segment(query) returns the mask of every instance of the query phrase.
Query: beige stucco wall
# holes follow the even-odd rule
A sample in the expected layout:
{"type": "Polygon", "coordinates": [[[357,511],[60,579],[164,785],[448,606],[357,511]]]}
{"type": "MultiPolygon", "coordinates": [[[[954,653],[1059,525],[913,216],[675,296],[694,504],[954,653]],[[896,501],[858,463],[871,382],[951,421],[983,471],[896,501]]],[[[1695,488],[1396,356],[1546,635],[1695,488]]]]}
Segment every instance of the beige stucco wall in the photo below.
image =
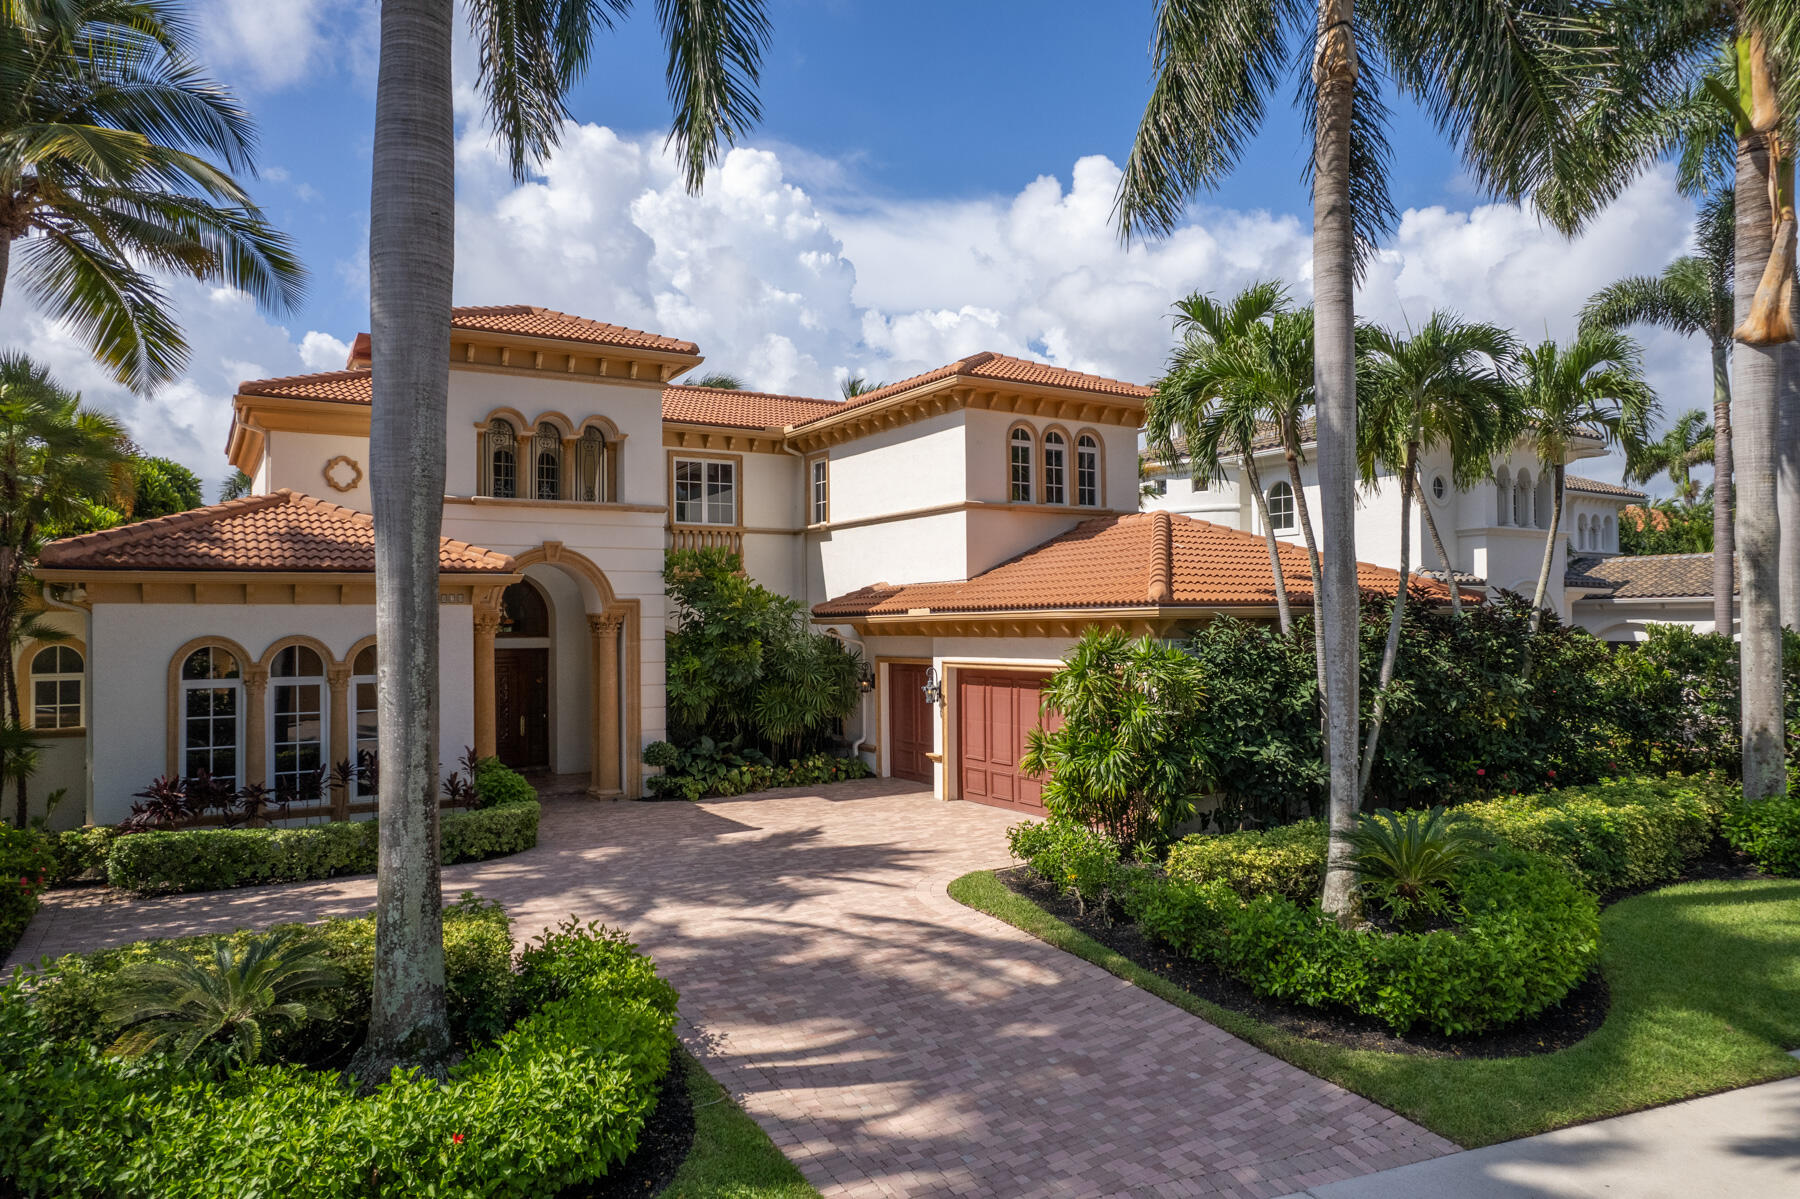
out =
{"type": "MultiPolygon", "coordinates": [[[[66,794],[49,817],[49,826],[56,829],[73,828],[83,823],[86,798],[87,758],[89,739],[86,725],[91,723],[91,706],[94,684],[91,656],[85,652],[87,637],[85,613],[54,607],[39,615],[40,623],[63,634],[61,643],[82,653],[85,676],[82,687],[84,712],[88,714],[81,729],[33,730],[33,740],[40,744],[38,768],[27,784],[27,819],[45,816],[49,797],[59,789],[66,794]]],[[[19,695],[24,723],[30,728],[34,721],[34,691],[30,665],[39,651],[54,642],[33,640],[21,645],[17,654],[19,695]]],[[[9,783],[0,797],[0,807],[10,817],[16,809],[16,793],[9,783]]]]}

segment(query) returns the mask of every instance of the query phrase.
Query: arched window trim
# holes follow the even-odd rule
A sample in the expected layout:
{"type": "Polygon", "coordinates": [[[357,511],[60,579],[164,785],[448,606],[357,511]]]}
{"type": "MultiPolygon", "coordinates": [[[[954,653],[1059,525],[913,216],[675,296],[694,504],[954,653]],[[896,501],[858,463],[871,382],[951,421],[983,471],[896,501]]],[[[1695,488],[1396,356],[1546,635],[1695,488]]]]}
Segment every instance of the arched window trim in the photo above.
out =
{"type": "Polygon", "coordinates": [[[1496,524],[1500,526],[1511,526],[1512,506],[1512,478],[1510,472],[1504,465],[1495,472],[1494,481],[1496,492],[1496,507],[1495,512],[1496,524]]]}
{"type": "Polygon", "coordinates": [[[519,451],[524,425],[509,414],[495,413],[485,422],[480,438],[480,495],[498,498],[514,498],[518,497],[520,469],[519,451]]]}
{"type": "MultiPolygon", "coordinates": [[[[258,662],[259,680],[264,688],[262,728],[258,734],[263,738],[264,758],[264,783],[273,789],[279,788],[281,768],[276,737],[279,713],[278,692],[282,687],[302,687],[316,684],[318,688],[318,756],[328,775],[335,760],[333,698],[331,680],[333,668],[342,665],[327,645],[317,639],[306,635],[290,635],[277,639],[267,647],[258,662]],[[275,676],[274,671],[278,657],[283,651],[292,648],[303,648],[311,651],[318,657],[319,673],[314,675],[275,676]]],[[[299,771],[289,771],[290,775],[298,775],[299,771]]]]}
{"type": "Polygon", "coordinates": [[[168,668],[167,733],[167,775],[184,778],[194,772],[189,770],[187,729],[188,693],[195,690],[229,690],[235,694],[235,785],[243,784],[248,766],[246,729],[249,722],[252,672],[257,670],[254,658],[239,644],[227,637],[203,636],[181,646],[171,657],[168,668]],[[202,649],[222,650],[235,658],[237,673],[235,678],[216,680],[184,680],[183,669],[191,657],[202,649]]]}
{"type": "Polygon", "coordinates": [[[1551,472],[1543,471],[1539,475],[1533,494],[1533,526],[1542,530],[1548,530],[1551,510],[1554,500],[1553,488],[1554,482],[1551,472]]]}
{"type": "Polygon", "coordinates": [[[1030,424],[1019,422],[1009,427],[1006,438],[1007,496],[1010,503],[1032,503],[1037,501],[1037,456],[1039,439],[1036,430],[1030,424]],[[1021,433],[1026,434],[1023,439],[1016,437],[1021,433]]]}
{"type": "Polygon", "coordinates": [[[1040,452],[1042,476],[1040,483],[1041,499],[1046,505],[1067,506],[1073,503],[1073,459],[1074,443],[1066,429],[1059,425],[1052,425],[1043,430],[1040,440],[1040,452]]]}
{"type": "Polygon", "coordinates": [[[531,438],[530,459],[530,498],[541,500],[556,500],[565,498],[564,443],[563,431],[555,422],[546,420],[534,426],[531,438]]]}
{"type": "Polygon", "coordinates": [[[89,718],[88,709],[89,689],[87,675],[88,658],[85,642],[78,638],[69,637],[51,641],[32,640],[23,645],[15,661],[15,677],[22,681],[21,696],[22,715],[27,728],[47,733],[70,735],[85,733],[89,718]],[[60,682],[73,681],[78,685],[78,714],[76,724],[44,726],[37,723],[37,681],[48,676],[60,682]],[[43,676],[35,669],[37,656],[45,650],[61,647],[71,650],[79,656],[82,666],[80,674],[67,673],[43,676]]]}
{"type": "Polygon", "coordinates": [[[1084,428],[1077,431],[1074,442],[1075,452],[1075,484],[1073,494],[1078,507],[1102,507],[1106,496],[1105,473],[1105,442],[1101,435],[1093,428],[1084,428]],[[1092,500],[1083,502],[1082,468],[1083,440],[1092,442],[1090,453],[1093,459],[1092,500]]]}
{"type": "Polygon", "coordinates": [[[1267,505],[1271,530],[1278,534],[1295,532],[1298,528],[1297,508],[1293,487],[1288,481],[1280,480],[1271,485],[1265,497],[1267,505]]]}
{"type": "Polygon", "coordinates": [[[1534,527],[1534,518],[1531,510],[1534,491],[1533,482],[1529,473],[1524,467],[1519,469],[1512,490],[1512,525],[1524,528],[1534,527]]]}
{"type": "Polygon", "coordinates": [[[1577,548],[1584,551],[1592,548],[1592,542],[1590,533],[1589,520],[1586,513],[1578,514],[1576,542],[1577,548]]]}
{"type": "Polygon", "coordinates": [[[1608,515],[1604,519],[1604,529],[1600,544],[1597,548],[1605,552],[1613,552],[1617,546],[1616,534],[1617,526],[1616,516],[1608,515]]]}
{"type": "MultiPolygon", "coordinates": [[[[352,645],[343,660],[350,674],[346,696],[348,745],[345,752],[338,754],[336,760],[347,760],[353,768],[360,766],[360,752],[366,748],[373,756],[377,749],[375,730],[376,708],[379,697],[379,682],[376,662],[361,663],[369,669],[359,671],[359,659],[366,651],[373,659],[377,639],[371,634],[352,645]]],[[[352,787],[352,798],[359,801],[375,799],[375,794],[359,769],[352,787]]]]}

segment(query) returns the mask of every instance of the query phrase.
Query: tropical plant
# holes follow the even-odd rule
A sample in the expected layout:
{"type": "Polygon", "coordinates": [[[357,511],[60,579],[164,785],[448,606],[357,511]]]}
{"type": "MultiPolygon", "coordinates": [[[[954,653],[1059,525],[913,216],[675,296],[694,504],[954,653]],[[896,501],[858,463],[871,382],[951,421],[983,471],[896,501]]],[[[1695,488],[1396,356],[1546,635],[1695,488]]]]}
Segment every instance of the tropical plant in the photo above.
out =
{"type": "Polygon", "coordinates": [[[144,393],[181,375],[188,349],[155,273],[174,273],[243,290],[271,309],[292,310],[303,296],[305,274],[288,239],[271,227],[234,175],[254,171],[254,130],[248,115],[222,86],[204,76],[191,57],[195,31],[170,0],[61,0],[53,4],[12,4],[0,26],[0,95],[6,96],[0,136],[0,289],[16,242],[19,249],[17,280],[44,311],[68,324],[121,383],[144,393]]]}
{"type": "Polygon", "coordinates": [[[693,379],[685,381],[683,385],[727,390],[744,390],[746,385],[742,378],[736,375],[720,371],[713,371],[693,379]]]}
{"type": "MultiPolygon", "coordinates": [[[[416,450],[445,443],[455,231],[455,131],[452,72],[456,7],[439,0],[384,0],[380,13],[369,247],[372,341],[382,349],[373,372],[370,459],[376,556],[379,754],[389,783],[379,796],[380,858],[376,899],[378,956],[369,1033],[354,1069],[360,1079],[386,1079],[397,1064],[439,1073],[448,1054],[437,858],[434,844],[439,637],[438,559],[445,471],[443,455],[416,450]]],[[[630,0],[473,0],[468,6],[478,58],[476,90],[516,178],[552,153],[567,122],[567,92],[588,66],[597,30],[627,12],[630,0]]],[[[698,190],[723,145],[738,140],[760,117],[755,91],[768,29],[763,0],[690,0],[657,3],[674,124],[670,135],[690,190],[698,190]]]]}
{"type": "Polygon", "coordinates": [[[1354,851],[1353,862],[1361,884],[1386,907],[1391,918],[1402,926],[1414,924],[1422,917],[1446,911],[1459,870],[1486,850],[1480,833],[1439,805],[1426,810],[1397,813],[1386,808],[1359,814],[1351,838],[1354,851]]]}
{"type": "Polygon", "coordinates": [[[1709,553],[1714,549],[1714,507],[1705,492],[1695,504],[1684,504],[1673,501],[1659,501],[1646,506],[1633,505],[1623,508],[1619,514],[1619,552],[1625,556],[1709,553]]]}
{"type": "Polygon", "coordinates": [[[1541,468],[1552,472],[1551,514],[1540,571],[1533,598],[1534,623],[1544,607],[1564,509],[1566,464],[1577,442],[1597,440],[1608,448],[1623,448],[1629,453],[1644,442],[1657,411],[1656,395],[1643,378],[1640,347],[1630,336],[1610,327],[1594,326],[1582,329],[1566,349],[1549,339],[1520,353],[1513,416],[1533,446],[1541,468]]]}
{"type": "Polygon", "coordinates": [[[1690,409],[1678,415],[1659,438],[1639,447],[1626,463],[1623,481],[1629,484],[1646,484],[1659,475],[1666,475],[1673,489],[1675,502],[1692,505],[1700,495],[1702,485],[1690,474],[1693,466],[1713,463],[1715,451],[1715,429],[1702,409],[1690,409]]]}
{"type": "Polygon", "coordinates": [[[138,521],[174,514],[202,506],[204,502],[201,480],[193,471],[179,463],[163,457],[133,455],[130,462],[132,477],[131,520],[138,521]]]}
{"type": "Polygon", "coordinates": [[[255,1064],[263,1057],[267,1028],[321,1017],[329,1011],[317,995],[339,984],[343,975],[325,956],[325,945],[302,930],[289,927],[248,939],[240,951],[225,939],[214,943],[210,959],[173,952],[119,970],[103,1005],[104,1019],[118,1034],[111,1051],[130,1058],[161,1051],[182,1064],[196,1060],[220,1068],[255,1064]]]}
{"type": "MultiPolygon", "coordinates": [[[[121,506],[131,484],[123,428],[114,418],[81,405],[79,396],[62,390],[43,367],[16,353],[0,354],[0,645],[13,645],[34,586],[27,572],[46,540],[91,520],[98,505],[121,506]]],[[[3,720],[14,725],[23,725],[15,660],[10,652],[0,658],[0,701],[4,701],[3,720]]],[[[25,826],[27,798],[24,780],[15,780],[15,826],[25,826]]]]}
{"type": "Polygon", "coordinates": [[[1383,76],[1422,105],[1456,142],[1478,178],[1515,199],[1529,186],[1523,163],[1560,165],[1583,135],[1563,110],[1555,69],[1558,50],[1585,44],[1591,32],[1556,5],[1507,0],[1477,5],[1441,0],[1420,3],[1284,0],[1157,0],[1151,46],[1154,84],[1121,180],[1116,213],[1124,235],[1168,232],[1183,218],[1190,196],[1227,178],[1264,115],[1269,95],[1293,67],[1312,142],[1308,174],[1314,194],[1313,277],[1317,352],[1315,366],[1321,520],[1328,553],[1316,602],[1326,653],[1332,848],[1322,899],[1328,913],[1347,920],[1354,909],[1347,840],[1358,788],[1358,589],[1355,552],[1356,425],[1354,281],[1358,262],[1395,225],[1397,214],[1387,187],[1387,113],[1377,83],[1383,76]]]}
{"type": "Polygon", "coordinates": [[[244,472],[238,469],[220,483],[218,498],[219,502],[223,502],[244,497],[250,495],[254,484],[252,479],[244,472]]]}
{"type": "Polygon", "coordinates": [[[1368,788],[1385,713],[1387,692],[1393,677],[1411,575],[1411,503],[1415,494],[1444,571],[1453,613],[1461,613],[1461,593],[1429,503],[1424,503],[1419,482],[1419,456],[1443,448],[1450,455],[1452,479],[1462,489],[1487,475],[1489,458],[1509,428],[1502,414],[1509,392],[1502,372],[1517,349],[1512,334],[1491,324],[1470,323],[1440,309],[1419,330],[1406,336],[1375,326],[1365,327],[1360,338],[1359,395],[1359,468],[1366,483],[1376,483],[1384,466],[1396,474],[1400,495],[1400,586],[1393,604],[1359,776],[1359,795],[1368,788]]]}
{"type": "Polygon", "coordinates": [[[1029,730],[1020,769],[1045,778],[1042,796],[1051,816],[1087,825],[1129,850],[1166,845],[1180,823],[1193,815],[1196,797],[1210,789],[1214,769],[1204,755],[1191,714],[1204,698],[1205,686],[1196,661],[1180,649],[1148,636],[1134,640],[1120,630],[1088,630],[1042,687],[1042,709],[1061,714],[1061,725],[1048,731],[1040,726],[1029,730]]]}
{"type": "Polygon", "coordinates": [[[843,398],[847,400],[875,391],[887,386],[887,382],[871,382],[863,374],[855,374],[845,378],[840,385],[840,391],[843,398]]]}

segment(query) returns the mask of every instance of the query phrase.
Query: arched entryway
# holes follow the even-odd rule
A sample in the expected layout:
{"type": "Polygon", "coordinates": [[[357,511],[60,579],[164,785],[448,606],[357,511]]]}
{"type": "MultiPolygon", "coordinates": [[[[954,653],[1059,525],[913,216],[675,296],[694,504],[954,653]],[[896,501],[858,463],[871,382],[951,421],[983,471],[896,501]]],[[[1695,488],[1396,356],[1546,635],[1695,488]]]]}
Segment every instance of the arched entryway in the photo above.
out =
{"type": "Polygon", "coordinates": [[[553,541],[514,556],[524,578],[475,612],[476,750],[526,770],[589,774],[591,794],[613,797],[638,794],[641,778],[637,749],[639,738],[638,601],[618,599],[604,573],[587,558],[553,541]]]}

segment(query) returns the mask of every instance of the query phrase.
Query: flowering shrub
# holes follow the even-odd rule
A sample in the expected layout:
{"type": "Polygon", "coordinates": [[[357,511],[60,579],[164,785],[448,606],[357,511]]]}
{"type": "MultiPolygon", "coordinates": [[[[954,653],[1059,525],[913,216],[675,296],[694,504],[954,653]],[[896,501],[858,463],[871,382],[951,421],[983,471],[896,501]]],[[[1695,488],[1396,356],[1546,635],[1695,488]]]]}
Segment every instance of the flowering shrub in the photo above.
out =
{"type": "Polygon", "coordinates": [[[49,836],[35,829],[0,828],[0,959],[9,954],[38,908],[38,896],[53,877],[56,863],[49,836]]]}
{"type": "Polygon", "coordinates": [[[1121,878],[1121,852],[1118,843],[1103,833],[1075,820],[1056,818],[1040,822],[1024,823],[1008,828],[1007,835],[1013,857],[1024,862],[1033,873],[1057,886],[1063,894],[1074,894],[1082,911],[1091,903],[1103,913],[1121,878]]]}

